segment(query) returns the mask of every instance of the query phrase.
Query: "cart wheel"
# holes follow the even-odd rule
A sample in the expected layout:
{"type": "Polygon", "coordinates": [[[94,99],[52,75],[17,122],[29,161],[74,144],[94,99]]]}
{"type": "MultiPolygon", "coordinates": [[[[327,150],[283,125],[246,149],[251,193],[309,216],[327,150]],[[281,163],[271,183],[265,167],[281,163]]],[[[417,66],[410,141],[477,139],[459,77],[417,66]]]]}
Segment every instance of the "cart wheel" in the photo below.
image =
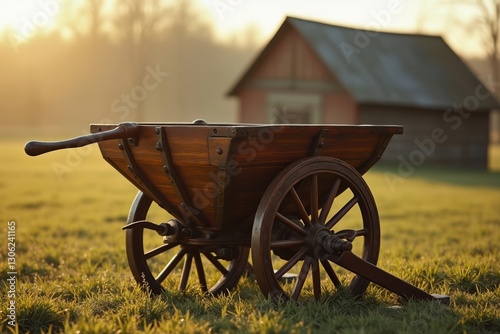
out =
{"type": "Polygon", "coordinates": [[[270,295],[275,301],[284,300],[297,300],[300,295],[304,296],[313,295],[317,301],[324,292],[329,293],[334,288],[347,287],[355,296],[365,292],[369,281],[336,265],[332,260],[331,254],[338,254],[344,251],[351,251],[363,259],[375,265],[378,259],[380,243],[380,233],[378,212],[371,192],[360,174],[352,166],[338,159],[326,157],[309,157],[292,164],[282,171],[267,188],[258,207],[253,227],[251,246],[255,277],[264,295],[270,295]],[[284,278],[295,277],[294,281],[284,278]]]}
{"type": "MultiPolygon", "coordinates": [[[[139,285],[147,291],[154,294],[161,294],[165,289],[173,284],[177,283],[180,291],[185,290],[192,272],[196,271],[199,285],[202,291],[214,295],[226,292],[236,286],[248,263],[249,248],[240,246],[233,249],[232,259],[223,260],[215,254],[216,248],[209,249],[204,246],[192,245],[181,243],[164,243],[162,238],[155,232],[147,229],[139,228],[134,228],[126,231],[126,249],[129,265],[135,279],[139,285]],[[210,277],[215,277],[219,280],[210,281],[210,277]],[[218,274],[205,275],[214,272],[218,274]]],[[[146,219],[152,215],[163,216],[165,211],[157,205],[147,196],[139,191],[131,207],[128,219],[129,223],[146,219]]]]}

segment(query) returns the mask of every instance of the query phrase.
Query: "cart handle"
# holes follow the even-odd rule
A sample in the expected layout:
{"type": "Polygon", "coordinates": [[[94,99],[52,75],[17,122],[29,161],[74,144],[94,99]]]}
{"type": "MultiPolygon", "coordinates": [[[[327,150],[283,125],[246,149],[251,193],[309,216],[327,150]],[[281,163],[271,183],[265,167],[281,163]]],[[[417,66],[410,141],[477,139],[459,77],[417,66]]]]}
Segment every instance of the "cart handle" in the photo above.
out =
{"type": "Polygon", "coordinates": [[[27,154],[31,156],[35,156],[56,150],[70,148],[82,147],[97,142],[115,139],[123,139],[137,136],[139,128],[138,124],[130,122],[125,122],[120,124],[115,128],[107,131],[85,135],[66,140],[52,142],[30,141],[25,145],[24,149],[27,154]]]}

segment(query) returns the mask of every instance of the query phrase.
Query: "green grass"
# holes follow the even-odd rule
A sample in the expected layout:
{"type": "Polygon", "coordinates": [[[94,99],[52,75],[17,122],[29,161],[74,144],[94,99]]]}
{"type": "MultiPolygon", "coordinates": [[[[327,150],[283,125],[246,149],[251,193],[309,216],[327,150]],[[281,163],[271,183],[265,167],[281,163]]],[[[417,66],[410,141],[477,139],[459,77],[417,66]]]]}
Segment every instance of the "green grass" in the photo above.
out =
{"type": "Polygon", "coordinates": [[[368,173],[366,179],[374,194],[381,217],[382,247],[378,266],[432,293],[450,294],[452,302],[448,308],[437,303],[411,302],[402,307],[388,307],[397,304],[397,297],[385,290],[372,285],[362,299],[353,298],[345,291],[336,291],[316,302],[307,298],[296,304],[275,305],[262,295],[256,283],[245,276],[235,291],[218,298],[205,296],[193,287],[182,293],[173,288],[161,297],[149,298],[137,288],[127,264],[122,227],[136,191],[126,180],[103,161],[96,146],[90,151],[61,151],[34,158],[24,156],[21,141],[4,141],[0,142],[0,193],[2,201],[0,208],[0,291],[2,303],[0,310],[0,327],[2,332],[57,333],[292,333],[500,333],[500,156],[498,148],[493,149],[495,172],[419,169],[410,177],[390,183],[391,169],[381,166],[368,173]],[[12,329],[7,322],[7,253],[6,244],[8,220],[16,220],[16,269],[18,273],[16,291],[16,313],[18,326],[12,329]],[[69,162],[70,166],[59,179],[53,169],[69,162]]]}

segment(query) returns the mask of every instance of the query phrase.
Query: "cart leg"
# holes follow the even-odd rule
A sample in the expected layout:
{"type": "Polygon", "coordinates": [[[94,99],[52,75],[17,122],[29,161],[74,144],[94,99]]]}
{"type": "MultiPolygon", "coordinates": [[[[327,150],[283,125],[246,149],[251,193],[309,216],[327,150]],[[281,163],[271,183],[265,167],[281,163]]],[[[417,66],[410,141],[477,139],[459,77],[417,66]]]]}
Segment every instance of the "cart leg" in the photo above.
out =
{"type": "Polygon", "coordinates": [[[358,257],[350,251],[345,251],[337,255],[330,255],[329,259],[342,267],[365,278],[378,285],[395,293],[405,299],[429,300],[437,300],[444,304],[448,305],[450,301],[449,297],[444,295],[434,295],[427,293],[405,281],[397,277],[358,257]]]}

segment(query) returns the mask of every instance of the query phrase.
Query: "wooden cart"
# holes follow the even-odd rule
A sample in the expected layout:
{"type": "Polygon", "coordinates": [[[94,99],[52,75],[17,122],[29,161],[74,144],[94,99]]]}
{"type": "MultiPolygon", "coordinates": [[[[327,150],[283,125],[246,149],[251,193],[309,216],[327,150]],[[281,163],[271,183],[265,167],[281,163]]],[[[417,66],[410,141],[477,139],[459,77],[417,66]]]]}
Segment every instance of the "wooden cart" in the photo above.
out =
{"type": "Polygon", "coordinates": [[[252,266],[255,278],[263,294],[275,300],[296,300],[303,296],[313,296],[318,299],[344,285],[355,295],[363,294],[371,281],[405,298],[450,302],[447,296],[429,294],[376,267],[380,246],[379,217],[374,199],[362,176],[379,160],[392,136],[403,132],[401,126],[207,124],[203,120],[190,123],[124,123],[117,125],[91,125],[92,134],[58,142],[29,142],[24,149],[31,156],[57,149],[82,146],[98,141],[104,159],[140,190],[131,207],[126,227],[126,251],[131,271],[138,284],[151,293],[160,294],[174,283],[181,290],[197,285],[205,292],[216,295],[235,287],[240,277],[252,266]],[[152,215],[161,220],[159,224],[151,220],[152,215]]]}

